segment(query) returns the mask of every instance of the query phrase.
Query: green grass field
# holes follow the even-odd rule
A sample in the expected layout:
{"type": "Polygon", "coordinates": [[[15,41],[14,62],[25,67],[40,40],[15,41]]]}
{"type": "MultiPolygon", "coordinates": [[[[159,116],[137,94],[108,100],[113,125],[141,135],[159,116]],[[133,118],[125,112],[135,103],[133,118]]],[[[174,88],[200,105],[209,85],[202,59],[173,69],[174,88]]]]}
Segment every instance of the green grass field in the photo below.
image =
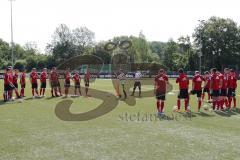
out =
{"type": "MultiPolygon", "coordinates": [[[[155,98],[137,98],[136,106],[128,106],[124,101],[120,101],[115,109],[107,114],[95,119],[87,121],[61,121],[55,114],[55,105],[64,99],[60,98],[50,98],[50,89],[47,90],[47,97],[42,99],[29,99],[31,93],[28,85],[26,90],[27,96],[23,103],[0,103],[0,160],[74,160],[78,159],[83,160],[150,160],[170,159],[199,160],[231,160],[240,159],[240,110],[229,113],[218,113],[202,110],[201,114],[196,112],[197,105],[195,97],[191,97],[190,105],[193,112],[191,118],[185,117],[185,113],[181,113],[173,114],[179,118],[171,120],[153,120],[147,119],[145,115],[156,114],[155,98]],[[126,119],[126,114],[133,117],[126,119]],[[140,118],[136,117],[140,113],[140,118]]],[[[79,98],[71,98],[74,102],[71,108],[71,112],[76,113],[86,112],[95,108],[102,101],[91,97],[89,98],[81,97],[79,98]]],[[[167,95],[166,108],[166,114],[171,117],[172,116],[172,108],[176,104],[177,90],[178,88],[172,79],[171,82],[174,87],[173,94],[167,95]]],[[[112,84],[110,80],[98,80],[90,85],[96,89],[114,93],[112,84]]],[[[143,90],[150,90],[153,86],[143,86],[143,90]]],[[[239,89],[238,90],[237,103],[240,104],[239,89]]],[[[1,87],[3,82],[1,81],[1,87]]]]}

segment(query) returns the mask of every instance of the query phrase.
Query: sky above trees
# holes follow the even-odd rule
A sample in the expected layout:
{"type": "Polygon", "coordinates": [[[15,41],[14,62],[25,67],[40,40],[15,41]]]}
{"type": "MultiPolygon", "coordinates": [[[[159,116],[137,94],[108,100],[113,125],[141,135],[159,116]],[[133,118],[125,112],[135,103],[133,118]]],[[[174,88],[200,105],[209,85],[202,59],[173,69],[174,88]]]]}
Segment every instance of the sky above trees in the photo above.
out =
{"type": "MultiPolygon", "coordinates": [[[[37,43],[39,48],[44,51],[46,44],[50,42],[52,34],[57,26],[62,23],[66,23],[69,27],[74,28],[81,26],[86,26],[95,33],[96,41],[112,39],[112,37],[120,35],[133,35],[137,36],[141,30],[149,41],[166,41],[171,38],[176,39],[183,35],[192,35],[195,27],[199,24],[198,20],[208,19],[212,16],[218,16],[224,18],[231,18],[239,24],[240,20],[239,13],[240,0],[180,0],[129,0],[46,0],[17,0],[13,2],[14,30],[14,41],[22,45],[29,41],[33,41],[37,43]]],[[[10,4],[8,0],[0,0],[0,13],[1,17],[0,28],[0,37],[9,42],[10,40],[10,4]]]]}

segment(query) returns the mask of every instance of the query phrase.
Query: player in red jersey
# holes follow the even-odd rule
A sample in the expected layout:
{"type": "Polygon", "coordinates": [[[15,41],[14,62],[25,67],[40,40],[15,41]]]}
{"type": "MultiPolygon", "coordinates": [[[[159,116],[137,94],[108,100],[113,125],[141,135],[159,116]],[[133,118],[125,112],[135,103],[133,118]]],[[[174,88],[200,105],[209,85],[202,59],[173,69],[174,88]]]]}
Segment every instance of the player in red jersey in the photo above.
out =
{"type": "MultiPolygon", "coordinates": [[[[82,95],[81,92],[81,88],[80,83],[81,79],[79,73],[78,75],[78,71],[75,71],[75,73],[73,77],[73,79],[75,87],[75,95],[77,95],[77,90],[78,90],[80,97],[82,95]]],[[[87,93],[86,94],[87,96],[87,93]]]]}
{"type": "Polygon", "coordinates": [[[57,72],[57,89],[59,93],[59,96],[62,96],[62,93],[61,86],[59,78],[59,74],[57,72]]]}
{"type": "Polygon", "coordinates": [[[84,78],[85,86],[85,90],[86,96],[89,96],[91,95],[88,95],[89,85],[91,75],[89,70],[88,66],[87,66],[84,78]]]}
{"type": "Polygon", "coordinates": [[[21,95],[20,93],[21,97],[25,97],[24,92],[26,84],[26,71],[27,70],[23,69],[21,74],[20,75],[20,79],[21,91],[21,95]]]}
{"type": "Polygon", "coordinates": [[[44,98],[45,94],[46,85],[47,73],[47,68],[44,68],[41,74],[40,79],[41,85],[40,92],[40,96],[43,96],[44,98]]]}
{"type": "Polygon", "coordinates": [[[221,81],[218,73],[216,68],[212,68],[214,69],[211,69],[212,76],[211,77],[210,90],[213,102],[213,110],[217,110],[218,103],[220,94],[220,89],[221,89],[220,85],[221,81]]]}
{"type": "Polygon", "coordinates": [[[230,72],[228,80],[228,87],[229,87],[228,91],[229,107],[231,110],[231,105],[233,99],[234,105],[235,110],[236,108],[236,95],[235,91],[236,93],[237,83],[237,78],[234,70],[232,69],[230,72]]]}
{"type": "Polygon", "coordinates": [[[210,93],[210,85],[211,77],[208,71],[207,70],[204,74],[204,87],[202,96],[202,100],[204,100],[205,96],[205,93],[209,94],[208,95],[208,102],[210,102],[210,96],[211,98],[210,93]]]}
{"type": "Polygon", "coordinates": [[[224,103],[227,109],[229,104],[228,103],[227,93],[228,91],[228,85],[229,69],[227,68],[224,69],[224,74],[219,73],[221,74],[219,74],[220,78],[220,84],[221,90],[219,100],[218,109],[224,110],[224,103]]]}
{"type": "Polygon", "coordinates": [[[51,91],[52,97],[58,96],[57,97],[59,96],[57,92],[58,82],[58,75],[56,71],[56,67],[53,67],[50,73],[49,79],[51,86],[51,91]],[[55,92],[55,96],[54,94],[55,92]]]}
{"type": "Polygon", "coordinates": [[[179,93],[177,103],[178,109],[177,107],[177,112],[180,112],[181,103],[181,99],[184,99],[185,101],[185,111],[189,112],[190,110],[188,109],[189,99],[188,88],[189,84],[189,80],[186,74],[184,74],[183,69],[179,69],[179,76],[176,80],[176,83],[180,84],[179,85],[180,92],[179,93]]]}
{"type": "Polygon", "coordinates": [[[5,70],[4,79],[4,91],[3,95],[4,99],[4,102],[7,102],[9,99],[9,92],[11,88],[10,87],[10,79],[9,81],[10,73],[10,68],[9,67],[5,70]]]}
{"type": "Polygon", "coordinates": [[[70,69],[68,68],[65,73],[64,79],[65,78],[64,84],[65,90],[65,97],[67,97],[69,92],[70,83],[71,77],[70,69]]]}
{"type": "Polygon", "coordinates": [[[168,83],[168,78],[163,69],[160,69],[158,74],[155,78],[154,92],[156,96],[157,102],[158,117],[159,116],[160,116],[164,115],[164,102],[166,98],[167,86],[169,82],[168,83]]]}
{"type": "Polygon", "coordinates": [[[202,83],[204,80],[204,78],[200,75],[199,71],[196,71],[194,76],[192,80],[192,89],[191,94],[194,94],[192,95],[196,94],[198,99],[198,111],[199,113],[202,103],[202,97],[201,99],[202,93],[202,83]]]}
{"type": "Polygon", "coordinates": [[[9,100],[12,100],[12,94],[14,89],[13,80],[13,73],[12,66],[10,66],[8,67],[10,71],[9,72],[8,76],[9,82],[9,89],[8,94],[9,100]]]}
{"type": "Polygon", "coordinates": [[[13,82],[15,93],[17,98],[21,98],[20,97],[18,90],[18,71],[19,70],[15,69],[13,75],[13,82]]]}
{"type": "Polygon", "coordinates": [[[32,85],[32,95],[34,99],[35,97],[35,92],[39,98],[38,89],[38,82],[37,84],[38,75],[36,71],[36,68],[33,68],[31,73],[30,74],[30,81],[32,85]]]}

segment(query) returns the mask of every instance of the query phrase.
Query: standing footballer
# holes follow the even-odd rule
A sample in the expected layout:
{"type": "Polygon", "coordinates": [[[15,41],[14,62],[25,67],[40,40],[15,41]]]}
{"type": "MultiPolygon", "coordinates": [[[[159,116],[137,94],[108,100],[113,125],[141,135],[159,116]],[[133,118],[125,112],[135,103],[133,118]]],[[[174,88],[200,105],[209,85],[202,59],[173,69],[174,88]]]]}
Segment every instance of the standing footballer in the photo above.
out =
{"type": "Polygon", "coordinates": [[[39,97],[38,90],[38,82],[37,84],[38,75],[36,71],[36,68],[33,68],[31,73],[30,74],[30,82],[32,85],[32,98],[35,98],[35,92],[38,97],[39,97]]]}
{"type": "Polygon", "coordinates": [[[160,116],[164,115],[164,102],[166,98],[166,94],[167,86],[169,82],[168,83],[168,78],[163,69],[160,69],[158,74],[155,78],[155,80],[154,91],[156,96],[157,102],[157,106],[158,116],[160,116]]]}
{"type": "Polygon", "coordinates": [[[229,87],[228,91],[229,105],[230,110],[231,109],[232,99],[234,104],[234,109],[236,109],[236,95],[235,91],[236,93],[237,83],[237,79],[235,71],[232,69],[231,70],[229,76],[228,83],[228,87],[229,87]]]}
{"type": "MultiPolygon", "coordinates": [[[[77,94],[77,89],[80,97],[82,94],[81,95],[81,91],[80,80],[81,82],[80,75],[78,73],[78,71],[75,71],[75,73],[73,77],[73,79],[75,86],[75,92],[74,92],[76,96],[77,94]]],[[[87,96],[87,93],[86,94],[87,96]]]]}
{"type": "Polygon", "coordinates": [[[183,69],[179,69],[179,76],[176,80],[176,83],[180,84],[179,85],[179,91],[180,89],[177,102],[177,107],[178,107],[176,111],[179,112],[180,112],[181,104],[181,99],[184,99],[185,103],[185,111],[187,112],[191,111],[188,109],[189,99],[188,89],[189,85],[189,80],[187,76],[183,71],[183,69]]]}
{"type": "Polygon", "coordinates": [[[210,97],[211,99],[210,92],[210,85],[211,77],[208,71],[207,70],[204,74],[204,87],[202,97],[203,102],[205,98],[205,93],[207,93],[208,98],[208,102],[210,102],[210,97]]]}
{"type": "Polygon", "coordinates": [[[196,71],[194,76],[192,80],[192,90],[191,92],[193,95],[196,94],[198,99],[198,110],[197,110],[199,113],[202,103],[202,97],[201,99],[202,93],[202,83],[204,79],[200,74],[199,71],[196,71]]]}
{"type": "Polygon", "coordinates": [[[4,102],[7,102],[9,99],[10,83],[9,77],[10,73],[10,68],[8,68],[5,70],[4,79],[4,95],[3,93],[4,98],[4,102]]]}
{"type": "Polygon", "coordinates": [[[27,70],[23,69],[21,75],[20,73],[20,78],[21,92],[21,97],[25,97],[24,91],[26,86],[26,71],[27,70]]]}
{"type": "Polygon", "coordinates": [[[69,90],[71,77],[70,69],[68,68],[65,73],[65,78],[64,76],[65,80],[64,82],[65,92],[65,97],[68,97],[69,90]]]}
{"type": "Polygon", "coordinates": [[[47,68],[44,68],[42,72],[40,77],[41,85],[40,91],[40,95],[44,97],[45,95],[46,84],[47,74],[47,68]]]}
{"type": "Polygon", "coordinates": [[[218,104],[219,106],[218,101],[219,103],[220,89],[220,78],[216,68],[212,68],[214,69],[211,69],[212,74],[210,87],[211,91],[211,94],[213,102],[213,110],[216,111],[217,109],[218,104]]]}
{"type": "Polygon", "coordinates": [[[13,84],[15,92],[17,98],[21,98],[20,97],[18,90],[18,70],[16,69],[14,70],[13,79],[13,84]]]}
{"type": "MultiPolygon", "coordinates": [[[[122,69],[120,69],[119,72],[120,72],[118,76],[117,76],[119,83],[120,85],[121,83],[123,94],[124,92],[124,99],[128,98],[127,97],[126,91],[125,90],[126,76],[122,69]]],[[[121,98],[121,94],[119,94],[119,98],[121,98]]]]}
{"type": "Polygon", "coordinates": [[[91,77],[90,72],[88,66],[87,66],[84,78],[85,88],[86,97],[87,96],[91,96],[89,95],[88,94],[89,87],[90,77],[91,77]]]}
{"type": "Polygon", "coordinates": [[[228,75],[229,69],[227,68],[224,69],[224,74],[219,73],[221,74],[219,74],[220,80],[220,94],[219,98],[218,111],[219,109],[224,110],[224,103],[227,109],[228,107],[228,100],[227,96],[228,88],[228,75]]]}
{"type": "Polygon", "coordinates": [[[58,97],[57,89],[58,85],[58,76],[56,70],[56,69],[57,68],[53,67],[50,73],[49,79],[51,86],[51,93],[52,97],[56,97],[54,96],[58,97]]]}
{"type": "Polygon", "coordinates": [[[134,82],[135,80],[134,85],[133,91],[131,95],[132,96],[134,96],[136,88],[138,87],[139,91],[139,97],[141,97],[141,81],[140,80],[142,76],[141,71],[140,73],[139,68],[134,75],[134,82]]]}

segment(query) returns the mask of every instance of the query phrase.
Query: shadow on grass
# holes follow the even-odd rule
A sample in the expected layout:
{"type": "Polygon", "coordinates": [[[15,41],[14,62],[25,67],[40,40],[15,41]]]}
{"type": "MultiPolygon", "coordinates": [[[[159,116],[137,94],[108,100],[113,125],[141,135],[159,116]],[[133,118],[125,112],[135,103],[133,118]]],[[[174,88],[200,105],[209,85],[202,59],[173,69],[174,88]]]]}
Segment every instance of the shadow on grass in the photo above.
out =
{"type": "Polygon", "coordinates": [[[215,112],[217,115],[225,117],[230,117],[234,115],[236,115],[236,113],[227,111],[223,111],[225,112],[219,111],[221,112],[215,112]]]}
{"type": "Polygon", "coordinates": [[[240,108],[236,108],[235,110],[232,110],[233,113],[240,114],[240,108]]]}
{"type": "Polygon", "coordinates": [[[214,115],[208,114],[204,112],[195,112],[197,113],[192,113],[198,116],[205,117],[214,117],[214,115]]]}
{"type": "Polygon", "coordinates": [[[174,112],[172,113],[179,114],[185,116],[190,116],[195,117],[197,116],[192,113],[194,112],[174,112]]]}
{"type": "Polygon", "coordinates": [[[27,101],[32,100],[38,100],[46,98],[44,97],[36,97],[34,98],[31,97],[23,99],[27,101]]]}
{"type": "Polygon", "coordinates": [[[0,105],[3,105],[7,103],[3,101],[0,101],[0,105]]]}

